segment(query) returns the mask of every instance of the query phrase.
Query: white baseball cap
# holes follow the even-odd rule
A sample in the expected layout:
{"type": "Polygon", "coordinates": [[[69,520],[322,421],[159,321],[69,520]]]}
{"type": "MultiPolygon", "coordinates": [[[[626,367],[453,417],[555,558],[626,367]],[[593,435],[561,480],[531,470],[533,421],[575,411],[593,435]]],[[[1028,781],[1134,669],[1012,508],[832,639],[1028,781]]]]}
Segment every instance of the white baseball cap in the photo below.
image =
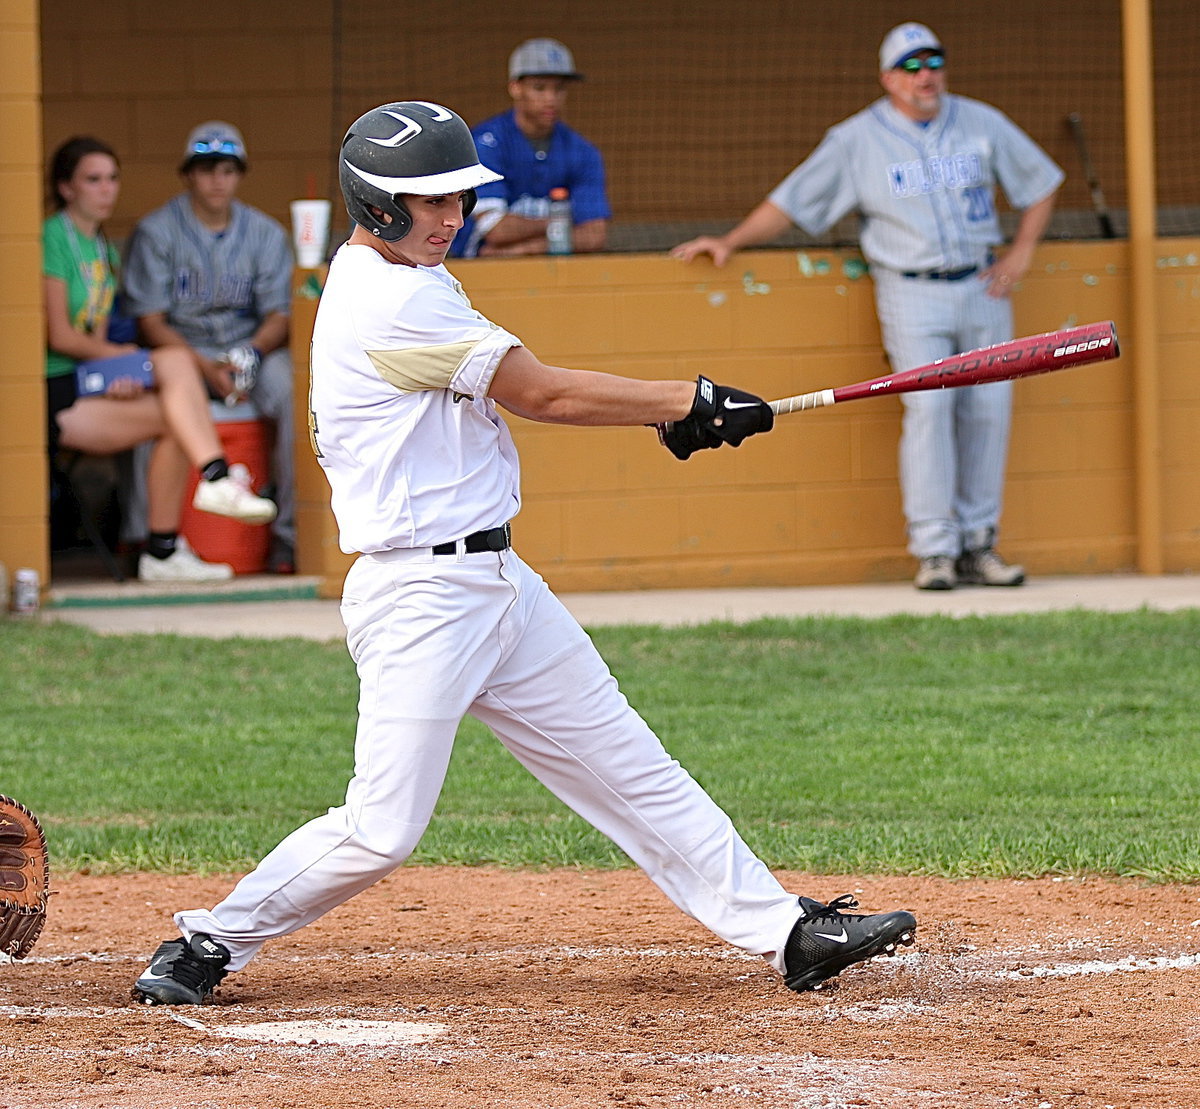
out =
{"type": "Polygon", "coordinates": [[[943,52],[943,47],[936,35],[925,25],[914,22],[906,22],[895,27],[886,35],[880,49],[880,71],[891,70],[910,57],[924,50],[943,52]]]}
{"type": "Polygon", "coordinates": [[[551,38],[534,38],[521,43],[512,53],[509,60],[509,81],[531,76],[556,76],[571,80],[582,80],[584,76],[576,71],[573,57],[569,49],[560,42],[551,38]]]}

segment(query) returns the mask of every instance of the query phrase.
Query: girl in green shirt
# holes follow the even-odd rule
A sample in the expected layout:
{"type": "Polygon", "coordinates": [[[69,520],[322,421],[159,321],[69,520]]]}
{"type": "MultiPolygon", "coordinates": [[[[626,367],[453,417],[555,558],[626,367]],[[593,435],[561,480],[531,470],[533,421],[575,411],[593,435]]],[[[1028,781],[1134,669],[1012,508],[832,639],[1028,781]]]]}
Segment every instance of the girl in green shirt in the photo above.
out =
{"type": "Polygon", "coordinates": [[[139,578],[157,581],[216,581],[233,576],[229,565],[203,562],[178,534],[185,492],[194,466],[201,471],[193,501],[195,508],[255,524],[267,523],[275,516],[275,504],[254,494],[240,471],[230,472],[211,415],[203,384],[186,349],[165,347],[147,352],[133,343],[111,342],[108,331],[117,285],[118,255],[102,234],[101,225],[115,207],[119,191],[119,166],[112,148],[92,137],[75,137],[60,146],[51,159],[49,185],[55,212],[43,224],[44,287],[47,321],[47,357],[48,442],[52,454],[62,448],[101,456],[120,452],[151,439],[154,443],[148,474],[150,539],[138,565],[139,578]],[[150,363],[150,385],[120,370],[101,395],[79,395],[80,365],[85,373],[111,369],[111,360],[132,355],[135,367],[150,363]]]}

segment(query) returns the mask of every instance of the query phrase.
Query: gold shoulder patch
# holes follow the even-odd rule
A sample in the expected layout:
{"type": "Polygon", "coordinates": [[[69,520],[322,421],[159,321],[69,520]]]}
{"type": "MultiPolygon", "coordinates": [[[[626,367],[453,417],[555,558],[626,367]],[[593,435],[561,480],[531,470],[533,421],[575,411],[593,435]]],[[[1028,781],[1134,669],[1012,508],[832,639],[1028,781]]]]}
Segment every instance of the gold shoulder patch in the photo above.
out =
{"type": "Polygon", "coordinates": [[[446,388],[460,367],[479,343],[477,339],[458,343],[413,347],[400,350],[366,352],[377,372],[384,381],[405,393],[446,388]]]}

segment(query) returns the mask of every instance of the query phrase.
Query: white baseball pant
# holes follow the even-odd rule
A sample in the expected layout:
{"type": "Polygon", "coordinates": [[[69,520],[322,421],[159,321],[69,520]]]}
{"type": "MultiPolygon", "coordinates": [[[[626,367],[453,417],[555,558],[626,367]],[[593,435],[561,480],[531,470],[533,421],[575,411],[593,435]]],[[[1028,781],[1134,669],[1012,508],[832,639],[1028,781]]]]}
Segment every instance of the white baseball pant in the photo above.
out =
{"type": "Polygon", "coordinates": [[[621,847],[678,907],[735,947],[761,955],[782,972],[784,943],[800,913],[798,904],[740,838],[729,818],[674,759],[626,700],[591,641],[541,579],[513,551],[455,555],[435,556],[426,548],[359,557],[345,582],[342,611],[361,684],[354,773],[344,803],[288,835],[215,909],[182,911],[174,917],[184,935],[206,932],[230,948],[230,971],[243,967],[266,940],[295,931],[384,877],[409,857],[431,818],[445,776],[457,727],[468,712],[489,726],[513,755],[552,792],[621,847]]]}

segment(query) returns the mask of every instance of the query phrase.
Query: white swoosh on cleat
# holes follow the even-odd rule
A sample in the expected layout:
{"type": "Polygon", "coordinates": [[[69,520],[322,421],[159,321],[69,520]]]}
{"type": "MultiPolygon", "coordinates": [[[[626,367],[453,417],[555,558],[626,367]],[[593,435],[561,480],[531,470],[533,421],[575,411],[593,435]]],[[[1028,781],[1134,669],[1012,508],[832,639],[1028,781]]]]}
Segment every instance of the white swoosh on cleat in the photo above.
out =
{"type": "Polygon", "coordinates": [[[813,933],[815,936],[839,943],[845,943],[848,939],[848,935],[844,927],[839,934],[813,933]]]}

